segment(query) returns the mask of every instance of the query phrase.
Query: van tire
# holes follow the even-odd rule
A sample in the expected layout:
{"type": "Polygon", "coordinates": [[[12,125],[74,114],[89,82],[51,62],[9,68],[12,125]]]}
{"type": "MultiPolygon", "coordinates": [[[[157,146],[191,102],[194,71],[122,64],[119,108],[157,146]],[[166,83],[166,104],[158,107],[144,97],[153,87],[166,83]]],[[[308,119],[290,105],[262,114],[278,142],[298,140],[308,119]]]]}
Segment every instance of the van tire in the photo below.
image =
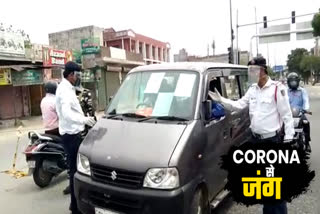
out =
{"type": "Polygon", "coordinates": [[[190,214],[209,214],[210,212],[210,207],[208,201],[205,196],[202,190],[200,189],[198,189],[195,193],[192,200],[190,208],[190,214]]]}
{"type": "Polygon", "coordinates": [[[41,188],[47,187],[50,184],[53,177],[53,174],[49,172],[45,171],[44,170],[42,166],[42,160],[37,160],[35,169],[33,173],[33,179],[36,185],[40,187],[41,188]]]}

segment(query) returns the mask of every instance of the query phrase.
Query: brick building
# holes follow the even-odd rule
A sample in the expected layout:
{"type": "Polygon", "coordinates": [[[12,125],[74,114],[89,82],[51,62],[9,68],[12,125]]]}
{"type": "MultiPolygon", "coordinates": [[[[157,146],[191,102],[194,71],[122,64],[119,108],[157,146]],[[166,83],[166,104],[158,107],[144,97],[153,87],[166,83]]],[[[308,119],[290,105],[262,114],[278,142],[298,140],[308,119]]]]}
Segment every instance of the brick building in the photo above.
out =
{"type": "Polygon", "coordinates": [[[112,27],[104,30],[103,35],[103,46],[108,47],[113,47],[117,48],[124,49],[129,52],[131,52],[144,55],[142,56],[146,64],[152,64],[164,62],[169,62],[170,56],[170,44],[166,42],[159,41],[143,35],[136,33],[132,30],[115,31],[112,27]]]}

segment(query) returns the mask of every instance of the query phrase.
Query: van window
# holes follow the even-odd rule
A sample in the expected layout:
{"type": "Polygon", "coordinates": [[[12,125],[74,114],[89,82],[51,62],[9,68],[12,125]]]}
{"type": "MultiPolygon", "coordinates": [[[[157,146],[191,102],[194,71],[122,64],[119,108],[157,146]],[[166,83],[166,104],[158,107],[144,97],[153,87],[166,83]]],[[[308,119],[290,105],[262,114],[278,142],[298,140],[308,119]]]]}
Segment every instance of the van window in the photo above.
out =
{"type": "Polygon", "coordinates": [[[142,115],[147,117],[172,116],[190,119],[194,119],[194,113],[198,89],[199,79],[199,75],[197,72],[164,70],[165,71],[155,71],[135,72],[128,75],[117,93],[113,99],[107,111],[108,114],[121,114],[132,113],[142,115]]]}
{"type": "Polygon", "coordinates": [[[211,79],[209,83],[209,90],[213,92],[215,92],[215,87],[219,92],[221,94],[222,94],[222,90],[221,85],[220,77],[215,77],[211,79]]]}
{"type": "Polygon", "coordinates": [[[238,82],[239,76],[227,76],[229,77],[225,77],[225,84],[227,96],[227,98],[234,100],[236,100],[240,99],[240,93],[239,89],[240,89],[238,82]]]}
{"type": "Polygon", "coordinates": [[[250,86],[249,87],[248,76],[246,75],[242,75],[241,74],[240,79],[241,89],[242,87],[244,94],[243,92],[243,96],[247,91],[250,86]]]}

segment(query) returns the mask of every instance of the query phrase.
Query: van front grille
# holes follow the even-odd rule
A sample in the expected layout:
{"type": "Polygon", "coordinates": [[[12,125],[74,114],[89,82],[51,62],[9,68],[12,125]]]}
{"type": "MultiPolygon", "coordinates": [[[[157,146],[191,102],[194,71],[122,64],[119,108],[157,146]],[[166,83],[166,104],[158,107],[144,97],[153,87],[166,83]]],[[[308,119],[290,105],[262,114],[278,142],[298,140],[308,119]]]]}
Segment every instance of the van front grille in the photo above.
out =
{"type": "Polygon", "coordinates": [[[91,166],[90,164],[91,172],[91,176],[93,180],[104,183],[119,186],[138,189],[142,187],[144,176],[144,174],[142,173],[133,172],[119,169],[111,168],[99,165],[92,164],[91,166]]]}

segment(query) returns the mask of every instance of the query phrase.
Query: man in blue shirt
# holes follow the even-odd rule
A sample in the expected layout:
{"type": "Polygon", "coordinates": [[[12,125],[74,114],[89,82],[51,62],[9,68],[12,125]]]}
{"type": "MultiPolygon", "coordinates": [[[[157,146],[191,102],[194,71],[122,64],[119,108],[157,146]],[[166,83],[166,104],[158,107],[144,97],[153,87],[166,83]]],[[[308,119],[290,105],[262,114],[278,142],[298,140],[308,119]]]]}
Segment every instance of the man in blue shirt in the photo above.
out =
{"type": "MultiPolygon", "coordinates": [[[[303,111],[308,111],[310,107],[309,101],[309,97],[306,90],[304,88],[300,87],[299,88],[300,79],[297,73],[292,72],[288,75],[287,80],[288,88],[289,86],[288,93],[290,105],[292,107],[293,107],[297,108],[303,111]]],[[[310,124],[309,122],[307,123],[303,123],[307,147],[306,150],[310,152],[311,151],[310,142],[311,141],[310,134],[310,124]]],[[[307,121],[307,117],[303,114],[302,119],[306,121],[307,121]]]]}

